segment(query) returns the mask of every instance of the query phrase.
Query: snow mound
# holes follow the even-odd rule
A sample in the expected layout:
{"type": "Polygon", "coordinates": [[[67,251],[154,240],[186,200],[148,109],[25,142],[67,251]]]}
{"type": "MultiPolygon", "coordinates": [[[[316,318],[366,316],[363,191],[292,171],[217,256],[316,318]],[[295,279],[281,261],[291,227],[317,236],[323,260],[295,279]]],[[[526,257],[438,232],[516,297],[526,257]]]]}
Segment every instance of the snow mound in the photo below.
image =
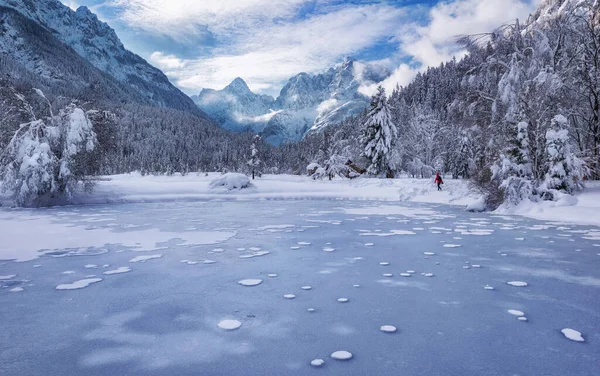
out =
{"type": "Polygon", "coordinates": [[[380,327],[380,331],[387,333],[395,333],[397,330],[398,329],[394,326],[390,325],[384,325],[380,327]]]}
{"type": "Polygon", "coordinates": [[[294,299],[296,296],[293,294],[286,294],[282,296],[285,298],[288,299],[294,299]]]}
{"type": "Polygon", "coordinates": [[[223,320],[218,323],[218,327],[225,330],[235,330],[242,326],[241,321],[228,319],[227,320],[223,320]]]}
{"type": "Polygon", "coordinates": [[[314,367],[321,367],[326,362],[322,359],[313,359],[310,364],[314,367]]]}
{"type": "Polygon", "coordinates": [[[523,316],[525,315],[524,312],[517,310],[510,309],[509,311],[508,309],[508,313],[512,314],[510,315],[519,316],[523,316]]]}
{"type": "Polygon", "coordinates": [[[349,299],[347,298],[338,298],[337,301],[341,303],[345,303],[349,301],[349,299]]]}
{"type": "Polygon", "coordinates": [[[473,202],[468,205],[467,206],[465,210],[471,212],[483,212],[485,211],[487,207],[485,201],[485,197],[482,197],[477,200],[473,202]]]}
{"type": "Polygon", "coordinates": [[[262,280],[260,279],[246,279],[238,281],[238,284],[248,287],[256,286],[262,283],[262,280]]]}
{"type": "Polygon", "coordinates": [[[583,342],[585,341],[580,332],[573,329],[567,328],[561,330],[561,331],[566,338],[573,341],[579,342],[583,342]]]}
{"type": "Polygon", "coordinates": [[[519,287],[524,287],[528,286],[528,284],[527,282],[519,281],[509,281],[511,282],[507,282],[507,284],[512,286],[519,287]]]}
{"type": "Polygon", "coordinates": [[[237,190],[247,189],[253,187],[253,186],[249,178],[245,175],[237,173],[228,173],[216,178],[210,182],[210,189],[223,189],[228,191],[237,190]]]}
{"type": "Polygon", "coordinates": [[[331,354],[331,358],[338,360],[349,360],[353,357],[352,353],[351,353],[347,351],[335,351],[335,352],[331,354]]]}

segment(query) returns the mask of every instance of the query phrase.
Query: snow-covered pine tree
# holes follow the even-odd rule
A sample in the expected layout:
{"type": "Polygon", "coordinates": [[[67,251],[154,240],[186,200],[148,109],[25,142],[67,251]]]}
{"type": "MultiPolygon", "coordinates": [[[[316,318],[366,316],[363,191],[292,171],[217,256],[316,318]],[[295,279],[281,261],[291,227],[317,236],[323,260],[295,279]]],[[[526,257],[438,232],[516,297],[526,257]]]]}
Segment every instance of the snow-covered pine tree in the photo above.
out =
{"type": "Polygon", "coordinates": [[[504,198],[504,202],[510,205],[517,205],[523,200],[531,198],[533,194],[533,182],[530,158],[529,155],[529,146],[528,123],[523,120],[516,125],[516,130],[512,132],[513,136],[509,143],[513,144],[500,156],[500,161],[492,169],[493,174],[491,178],[500,180],[500,188],[503,192],[504,198]]]}
{"type": "Polygon", "coordinates": [[[255,179],[255,175],[259,166],[260,166],[261,162],[259,155],[258,146],[261,140],[261,138],[259,135],[255,135],[252,142],[251,147],[251,159],[247,162],[251,169],[252,178],[253,180],[255,179]]]}
{"type": "Polygon", "coordinates": [[[392,122],[390,109],[384,88],[380,86],[377,93],[372,98],[371,103],[362,135],[363,155],[370,163],[366,171],[372,175],[379,176],[385,173],[388,178],[393,177],[393,172],[389,165],[389,155],[392,149],[393,144],[397,136],[397,128],[392,122]]]}
{"type": "Polygon", "coordinates": [[[568,119],[562,115],[557,115],[552,119],[550,128],[546,133],[547,173],[540,189],[544,192],[543,197],[550,199],[556,199],[556,191],[570,194],[577,190],[582,188],[583,161],[571,152],[569,143],[568,128],[569,128],[568,119]]]}

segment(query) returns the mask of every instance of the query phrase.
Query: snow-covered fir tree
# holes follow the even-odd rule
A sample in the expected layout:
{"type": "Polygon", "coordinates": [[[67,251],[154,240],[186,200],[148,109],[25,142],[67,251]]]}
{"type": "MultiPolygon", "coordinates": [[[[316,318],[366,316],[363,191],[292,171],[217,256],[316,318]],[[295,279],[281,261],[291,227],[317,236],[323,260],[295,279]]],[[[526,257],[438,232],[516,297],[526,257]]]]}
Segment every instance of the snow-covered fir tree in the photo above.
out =
{"type": "Polygon", "coordinates": [[[258,135],[254,135],[250,148],[250,155],[251,155],[250,159],[247,163],[251,170],[252,179],[254,180],[257,173],[260,175],[259,168],[261,164],[259,153],[258,146],[262,138],[258,135]]]}
{"type": "Polygon", "coordinates": [[[492,178],[501,181],[500,186],[504,196],[504,202],[511,205],[516,205],[522,201],[531,198],[533,194],[534,185],[529,154],[529,146],[528,123],[523,120],[517,124],[512,141],[512,145],[500,156],[500,160],[498,164],[494,166],[492,178]]]}
{"type": "Polygon", "coordinates": [[[392,147],[397,135],[397,129],[392,121],[390,108],[388,104],[388,100],[384,88],[380,86],[372,99],[362,135],[363,152],[363,156],[368,159],[369,163],[367,170],[369,174],[377,176],[384,174],[388,177],[393,177],[393,173],[389,163],[389,158],[392,147]]]}
{"type": "Polygon", "coordinates": [[[562,115],[556,115],[552,120],[551,128],[546,131],[546,149],[548,170],[547,171],[541,189],[549,199],[554,199],[556,191],[570,194],[582,187],[583,162],[572,153],[569,143],[568,127],[569,129],[568,119],[562,115]]]}

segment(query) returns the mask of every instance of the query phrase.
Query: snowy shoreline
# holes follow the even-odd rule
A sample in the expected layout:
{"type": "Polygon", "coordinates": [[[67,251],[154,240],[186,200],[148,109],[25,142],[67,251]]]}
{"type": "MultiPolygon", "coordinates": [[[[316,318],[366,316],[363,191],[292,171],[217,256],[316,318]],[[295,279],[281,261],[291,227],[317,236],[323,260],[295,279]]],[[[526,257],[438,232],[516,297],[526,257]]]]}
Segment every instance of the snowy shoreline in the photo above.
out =
{"type": "MultiPolygon", "coordinates": [[[[355,179],[313,180],[306,176],[288,175],[265,175],[252,181],[253,187],[242,190],[227,191],[211,188],[209,183],[222,174],[216,173],[165,176],[145,175],[135,173],[99,177],[91,194],[79,193],[73,197],[72,204],[79,205],[167,202],[226,200],[236,201],[255,200],[344,200],[406,202],[449,205],[466,207],[477,203],[481,196],[470,190],[468,181],[447,179],[441,192],[437,191],[431,179],[417,179],[404,177],[395,179],[375,179],[361,178],[355,179]]],[[[572,224],[600,226],[600,182],[586,182],[586,189],[565,201],[524,202],[515,208],[507,209],[498,209],[493,213],[505,215],[516,215],[538,220],[572,224]]]]}

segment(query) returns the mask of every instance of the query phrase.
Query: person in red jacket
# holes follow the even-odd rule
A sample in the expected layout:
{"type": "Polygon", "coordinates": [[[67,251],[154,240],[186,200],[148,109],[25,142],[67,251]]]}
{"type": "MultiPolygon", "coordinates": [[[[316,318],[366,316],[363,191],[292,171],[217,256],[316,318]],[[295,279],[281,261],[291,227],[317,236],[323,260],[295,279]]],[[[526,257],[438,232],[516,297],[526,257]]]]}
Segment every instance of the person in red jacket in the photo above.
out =
{"type": "Polygon", "coordinates": [[[436,185],[437,184],[438,191],[442,191],[441,186],[443,183],[443,181],[439,172],[438,173],[437,171],[436,176],[434,181],[436,185]]]}

